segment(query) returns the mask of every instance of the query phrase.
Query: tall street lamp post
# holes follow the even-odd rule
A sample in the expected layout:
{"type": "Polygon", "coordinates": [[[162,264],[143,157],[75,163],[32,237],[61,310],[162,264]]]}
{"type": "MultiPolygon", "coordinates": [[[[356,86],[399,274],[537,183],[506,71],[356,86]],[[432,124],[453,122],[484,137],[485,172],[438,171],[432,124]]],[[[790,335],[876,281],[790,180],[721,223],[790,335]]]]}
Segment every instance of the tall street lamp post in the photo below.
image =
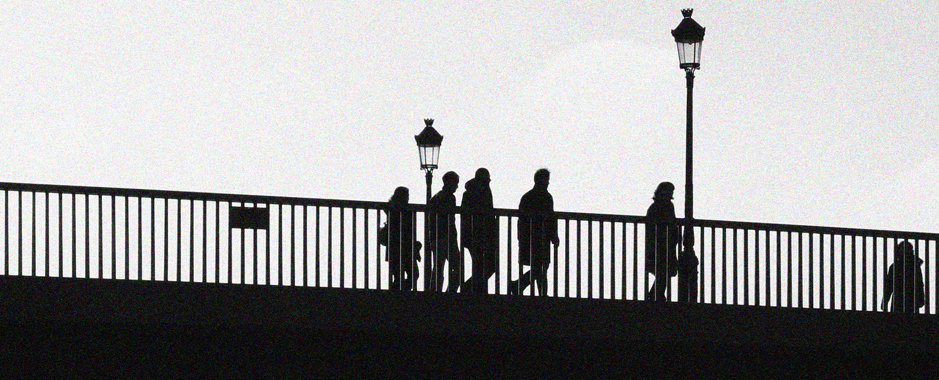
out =
{"type": "Polygon", "coordinates": [[[705,32],[705,28],[700,25],[691,18],[693,9],[682,9],[682,14],[684,18],[676,28],[671,31],[677,45],[680,67],[686,71],[687,102],[686,119],[686,167],[685,190],[685,223],[682,256],[679,260],[679,302],[695,302],[697,293],[697,265],[698,261],[694,254],[693,213],[693,185],[692,176],[693,170],[692,95],[693,91],[694,71],[700,68],[701,48],[705,32]]]}
{"type": "MultiPolygon", "coordinates": [[[[443,138],[433,127],[434,119],[424,119],[425,125],[424,129],[415,138],[418,147],[420,162],[420,168],[424,170],[426,174],[426,203],[428,206],[432,195],[432,171],[438,167],[439,151],[443,138]]],[[[429,288],[431,281],[429,274],[431,258],[426,248],[425,249],[424,261],[425,285],[425,289],[429,288]]],[[[428,214],[425,210],[424,227],[424,237],[425,247],[429,246],[429,229],[432,228],[428,214]]]]}

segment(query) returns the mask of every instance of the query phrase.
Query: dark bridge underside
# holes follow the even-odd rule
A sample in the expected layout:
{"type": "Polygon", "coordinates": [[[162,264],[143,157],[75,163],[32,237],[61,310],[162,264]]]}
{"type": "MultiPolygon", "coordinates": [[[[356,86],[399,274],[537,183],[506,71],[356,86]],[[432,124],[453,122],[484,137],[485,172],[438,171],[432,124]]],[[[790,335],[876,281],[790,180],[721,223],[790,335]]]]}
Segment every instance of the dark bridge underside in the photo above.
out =
{"type": "Polygon", "coordinates": [[[797,377],[871,375],[934,377],[939,354],[939,320],[934,316],[734,306],[422,293],[263,286],[15,277],[0,277],[1,316],[4,325],[0,358],[4,377],[55,377],[79,375],[101,377],[388,377],[394,375],[517,377],[550,376],[577,373],[596,376],[792,376],[797,377]]]}

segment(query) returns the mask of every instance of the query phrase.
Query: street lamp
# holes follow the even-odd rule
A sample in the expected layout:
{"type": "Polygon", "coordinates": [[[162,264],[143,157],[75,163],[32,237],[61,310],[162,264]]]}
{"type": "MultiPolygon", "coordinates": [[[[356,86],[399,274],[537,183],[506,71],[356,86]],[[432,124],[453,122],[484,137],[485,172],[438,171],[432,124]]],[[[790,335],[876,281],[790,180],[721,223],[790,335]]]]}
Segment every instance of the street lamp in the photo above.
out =
{"type": "Polygon", "coordinates": [[[432,171],[438,167],[439,151],[442,142],[443,136],[438,133],[433,127],[434,119],[424,119],[425,127],[420,134],[415,136],[419,152],[420,164],[420,168],[426,171],[426,181],[427,187],[426,202],[429,203],[431,196],[432,171]]]}
{"type": "Polygon", "coordinates": [[[678,282],[679,290],[679,302],[695,302],[697,292],[697,259],[694,254],[693,217],[693,184],[692,180],[693,164],[693,145],[692,108],[694,71],[700,68],[701,50],[705,29],[691,18],[693,9],[682,9],[682,14],[684,18],[676,28],[671,31],[677,45],[680,67],[686,71],[687,102],[686,125],[686,168],[685,191],[685,226],[682,256],[679,261],[680,265],[678,282]]]}

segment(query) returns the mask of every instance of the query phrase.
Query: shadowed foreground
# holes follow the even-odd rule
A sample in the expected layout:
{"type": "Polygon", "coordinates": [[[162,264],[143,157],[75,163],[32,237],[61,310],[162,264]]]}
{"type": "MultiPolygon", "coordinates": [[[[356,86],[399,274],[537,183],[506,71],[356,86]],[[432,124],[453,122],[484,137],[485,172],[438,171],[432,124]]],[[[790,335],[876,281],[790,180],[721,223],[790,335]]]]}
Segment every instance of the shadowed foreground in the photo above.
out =
{"type": "Polygon", "coordinates": [[[263,286],[15,277],[0,277],[3,328],[0,373],[3,377],[64,376],[125,377],[387,377],[392,375],[516,377],[553,376],[575,373],[597,376],[676,376],[680,377],[777,375],[801,377],[871,375],[897,377],[936,377],[934,362],[939,356],[939,327],[935,316],[734,306],[424,293],[263,286]]]}

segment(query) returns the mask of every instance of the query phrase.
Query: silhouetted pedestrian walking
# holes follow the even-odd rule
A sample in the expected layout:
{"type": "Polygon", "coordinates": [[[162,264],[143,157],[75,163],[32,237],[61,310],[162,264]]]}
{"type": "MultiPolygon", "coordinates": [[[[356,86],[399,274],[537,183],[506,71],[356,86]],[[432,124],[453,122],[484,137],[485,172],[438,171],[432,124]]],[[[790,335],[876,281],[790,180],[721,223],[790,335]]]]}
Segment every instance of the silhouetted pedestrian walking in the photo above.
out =
{"type": "Polygon", "coordinates": [[[538,295],[547,296],[547,269],[551,262],[549,241],[557,248],[559,242],[557,227],[558,223],[554,211],[553,196],[547,191],[550,179],[550,172],[546,169],[539,169],[534,176],[534,187],[522,196],[519,206],[519,216],[517,225],[518,233],[518,242],[519,264],[525,266],[530,266],[530,270],[525,273],[517,280],[509,282],[509,294],[518,294],[531,284],[535,284],[538,295]]]}
{"type": "Polygon", "coordinates": [[[913,244],[905,240],[896,244],[894,255],[895,262],[889,266],[884,285],[884,297],[881,304],[882,310],[886,310],[888,302],[893,299],[890,311],[898,313],[917,313],[917,310],[925,305],[925,289],[921,267],[923,260],[917,257],[913,244]]]}
{"type": "Polygon", "coordinates": [[[409,192],[407,187],[398,187],[388,202],[388,208],[386,212],[388,217],[386,259],[389,263],[390,277],[389,288],[393,290],[413,290],[419,274],[416,262],[419,258],[420,243],[414,240],[414,217],[413,212],[406,209],[409,199],[409,192]]]}
{"type": "Polygon", "coordinates": [[[490,176],[488,170],[480,167],[475,173],[475,177],[465,183],[465,191],[462,198],[461,205],[463,212],[461,216],[461,242],[465,248],[469,250],[472,260],[472,277],[468,282],[473,293],[487,293],[489,279],[495,271],[497,253],[498,223],[493,211],[493,200],[490,188],[490,176]]]}
{"type": "Polygon", "coordinates": [[[678,270],[678,262],[676,254],[679,241],[679,231],[672,201],[675,187],[671,182],[663,182],[658,185],[653,198],[653,203],[649,208],[646,215],[645,247],[646,259],[645,267],[647,272],[655,275],[655,281],[647,296],[646,300],[657,300],[662,301],[667,300],[666,291],[671,277],[676,275],[678,270]]]}
{"type": "Polygon", "coordinates": [[[433,265],[430,276],[432,290],[443,290],[444,272],[444,265],[449,264],[447,292],[456,292],[459,288],[463,279],[463,254],[458,245],[458,236],[455,224],[456,200],[454,195],[459,183],[459,177],[456,172],[451,171],[444,174],[443,179],[443,188],[430,201],[428,208],[432,228],[428,232],[428,257],[433,265]]]}

